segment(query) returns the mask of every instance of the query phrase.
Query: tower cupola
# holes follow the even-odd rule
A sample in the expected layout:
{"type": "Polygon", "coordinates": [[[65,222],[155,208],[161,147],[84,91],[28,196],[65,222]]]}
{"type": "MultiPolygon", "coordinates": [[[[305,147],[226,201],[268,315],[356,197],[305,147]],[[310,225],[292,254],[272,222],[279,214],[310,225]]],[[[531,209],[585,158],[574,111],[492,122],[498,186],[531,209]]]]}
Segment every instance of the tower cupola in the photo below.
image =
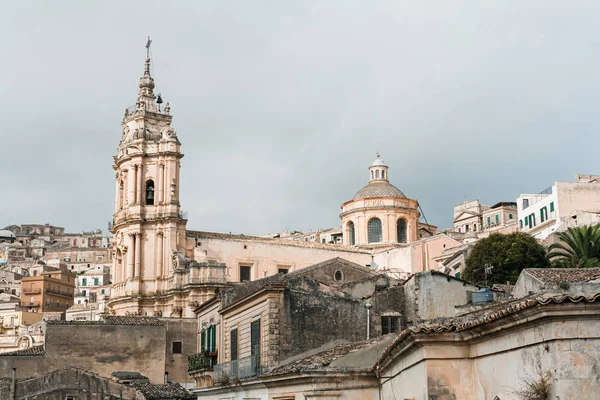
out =
{"type": "Polygon", "coordinates": [[[388,167],[385,163],[380,157],[380,153],[376,153],[376,158],[373,162],[369,168],[370,174],[370,182],[375,182],[379,181],[384,182],[389,182],[388,171],[388,167]]]}

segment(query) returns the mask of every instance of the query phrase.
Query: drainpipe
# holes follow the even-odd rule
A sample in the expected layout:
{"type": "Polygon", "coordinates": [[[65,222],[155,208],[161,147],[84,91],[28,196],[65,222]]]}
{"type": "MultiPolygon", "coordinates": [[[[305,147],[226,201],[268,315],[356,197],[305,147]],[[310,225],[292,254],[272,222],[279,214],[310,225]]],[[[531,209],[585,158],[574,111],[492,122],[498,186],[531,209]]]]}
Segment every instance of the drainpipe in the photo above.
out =
{"type": "Polygon", "coordinates": [[[366,325],[367,331],[367,340],[371,339],[370,338],[370,310],[372,306],[370,303],[366,303],[365,305],[367,309],[367,327],[366,325]]]}
{"type": "Polygon", "coordinates": [[[16,400],[16,367],[13,367],[12,370],[12,375],[11,394],[11,398],[12,400],[16,400]]]}

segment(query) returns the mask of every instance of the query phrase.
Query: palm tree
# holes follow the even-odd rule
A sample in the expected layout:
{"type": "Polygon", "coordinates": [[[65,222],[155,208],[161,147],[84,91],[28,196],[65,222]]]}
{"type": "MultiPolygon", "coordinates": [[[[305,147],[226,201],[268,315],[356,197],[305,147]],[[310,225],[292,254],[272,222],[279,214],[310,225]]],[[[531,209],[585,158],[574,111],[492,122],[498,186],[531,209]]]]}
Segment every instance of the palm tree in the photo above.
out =
{"type": "Polygon", "coordinates": [[[600,267],[600,224],[589,226],[584,226],[572,228],[568,228],[568,231],[557,233],[560,241],[549,246],[548,260],[552,260],[554,266],[564,267],[581,268],[600,267]]]}

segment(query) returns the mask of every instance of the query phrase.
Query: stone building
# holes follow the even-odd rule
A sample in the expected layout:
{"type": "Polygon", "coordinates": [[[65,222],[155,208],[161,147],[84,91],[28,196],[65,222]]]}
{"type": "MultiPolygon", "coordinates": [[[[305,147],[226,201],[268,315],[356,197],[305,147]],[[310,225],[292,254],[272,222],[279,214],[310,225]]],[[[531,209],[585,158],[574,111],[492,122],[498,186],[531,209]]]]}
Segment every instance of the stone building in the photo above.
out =
{"type": "Polygon", "coordinates": [[[45,313],[56,313],[61,314],[73,305],[75,286],[75,275],[68,271],[47,267],[42,272],[33,276],[26,276],[22,278],[21,306],[27,308],[30,312],[45,313]]]}
{"type": "Polygon", "coordinates": [[[401,191],[389,182],[388,167],[377,153],[377,157],[369,168],[369,183],[357,192],[353,199],[342,204],[342,211],[341,216],[344,238],[342,243],[352,246],[374,246],[398,243],[410,243],[418,240],[418,220],[420,216],[418,209],[418,204],[416,200],[407,198],[401,191]]]}

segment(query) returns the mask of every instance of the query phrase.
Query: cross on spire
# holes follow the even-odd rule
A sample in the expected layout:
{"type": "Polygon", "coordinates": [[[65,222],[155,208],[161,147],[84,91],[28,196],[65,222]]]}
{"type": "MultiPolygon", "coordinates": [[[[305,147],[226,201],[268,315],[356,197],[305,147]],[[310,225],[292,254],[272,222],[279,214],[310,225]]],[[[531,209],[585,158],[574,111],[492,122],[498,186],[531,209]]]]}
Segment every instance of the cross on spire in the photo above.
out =
{"type": "Polygon", "coordinates": [[[145,46],[147,51],[147,58],[149,58],[150,48],[151,43],[152,41],[148,35],[148,37],[147,42],[145,46]]]}

